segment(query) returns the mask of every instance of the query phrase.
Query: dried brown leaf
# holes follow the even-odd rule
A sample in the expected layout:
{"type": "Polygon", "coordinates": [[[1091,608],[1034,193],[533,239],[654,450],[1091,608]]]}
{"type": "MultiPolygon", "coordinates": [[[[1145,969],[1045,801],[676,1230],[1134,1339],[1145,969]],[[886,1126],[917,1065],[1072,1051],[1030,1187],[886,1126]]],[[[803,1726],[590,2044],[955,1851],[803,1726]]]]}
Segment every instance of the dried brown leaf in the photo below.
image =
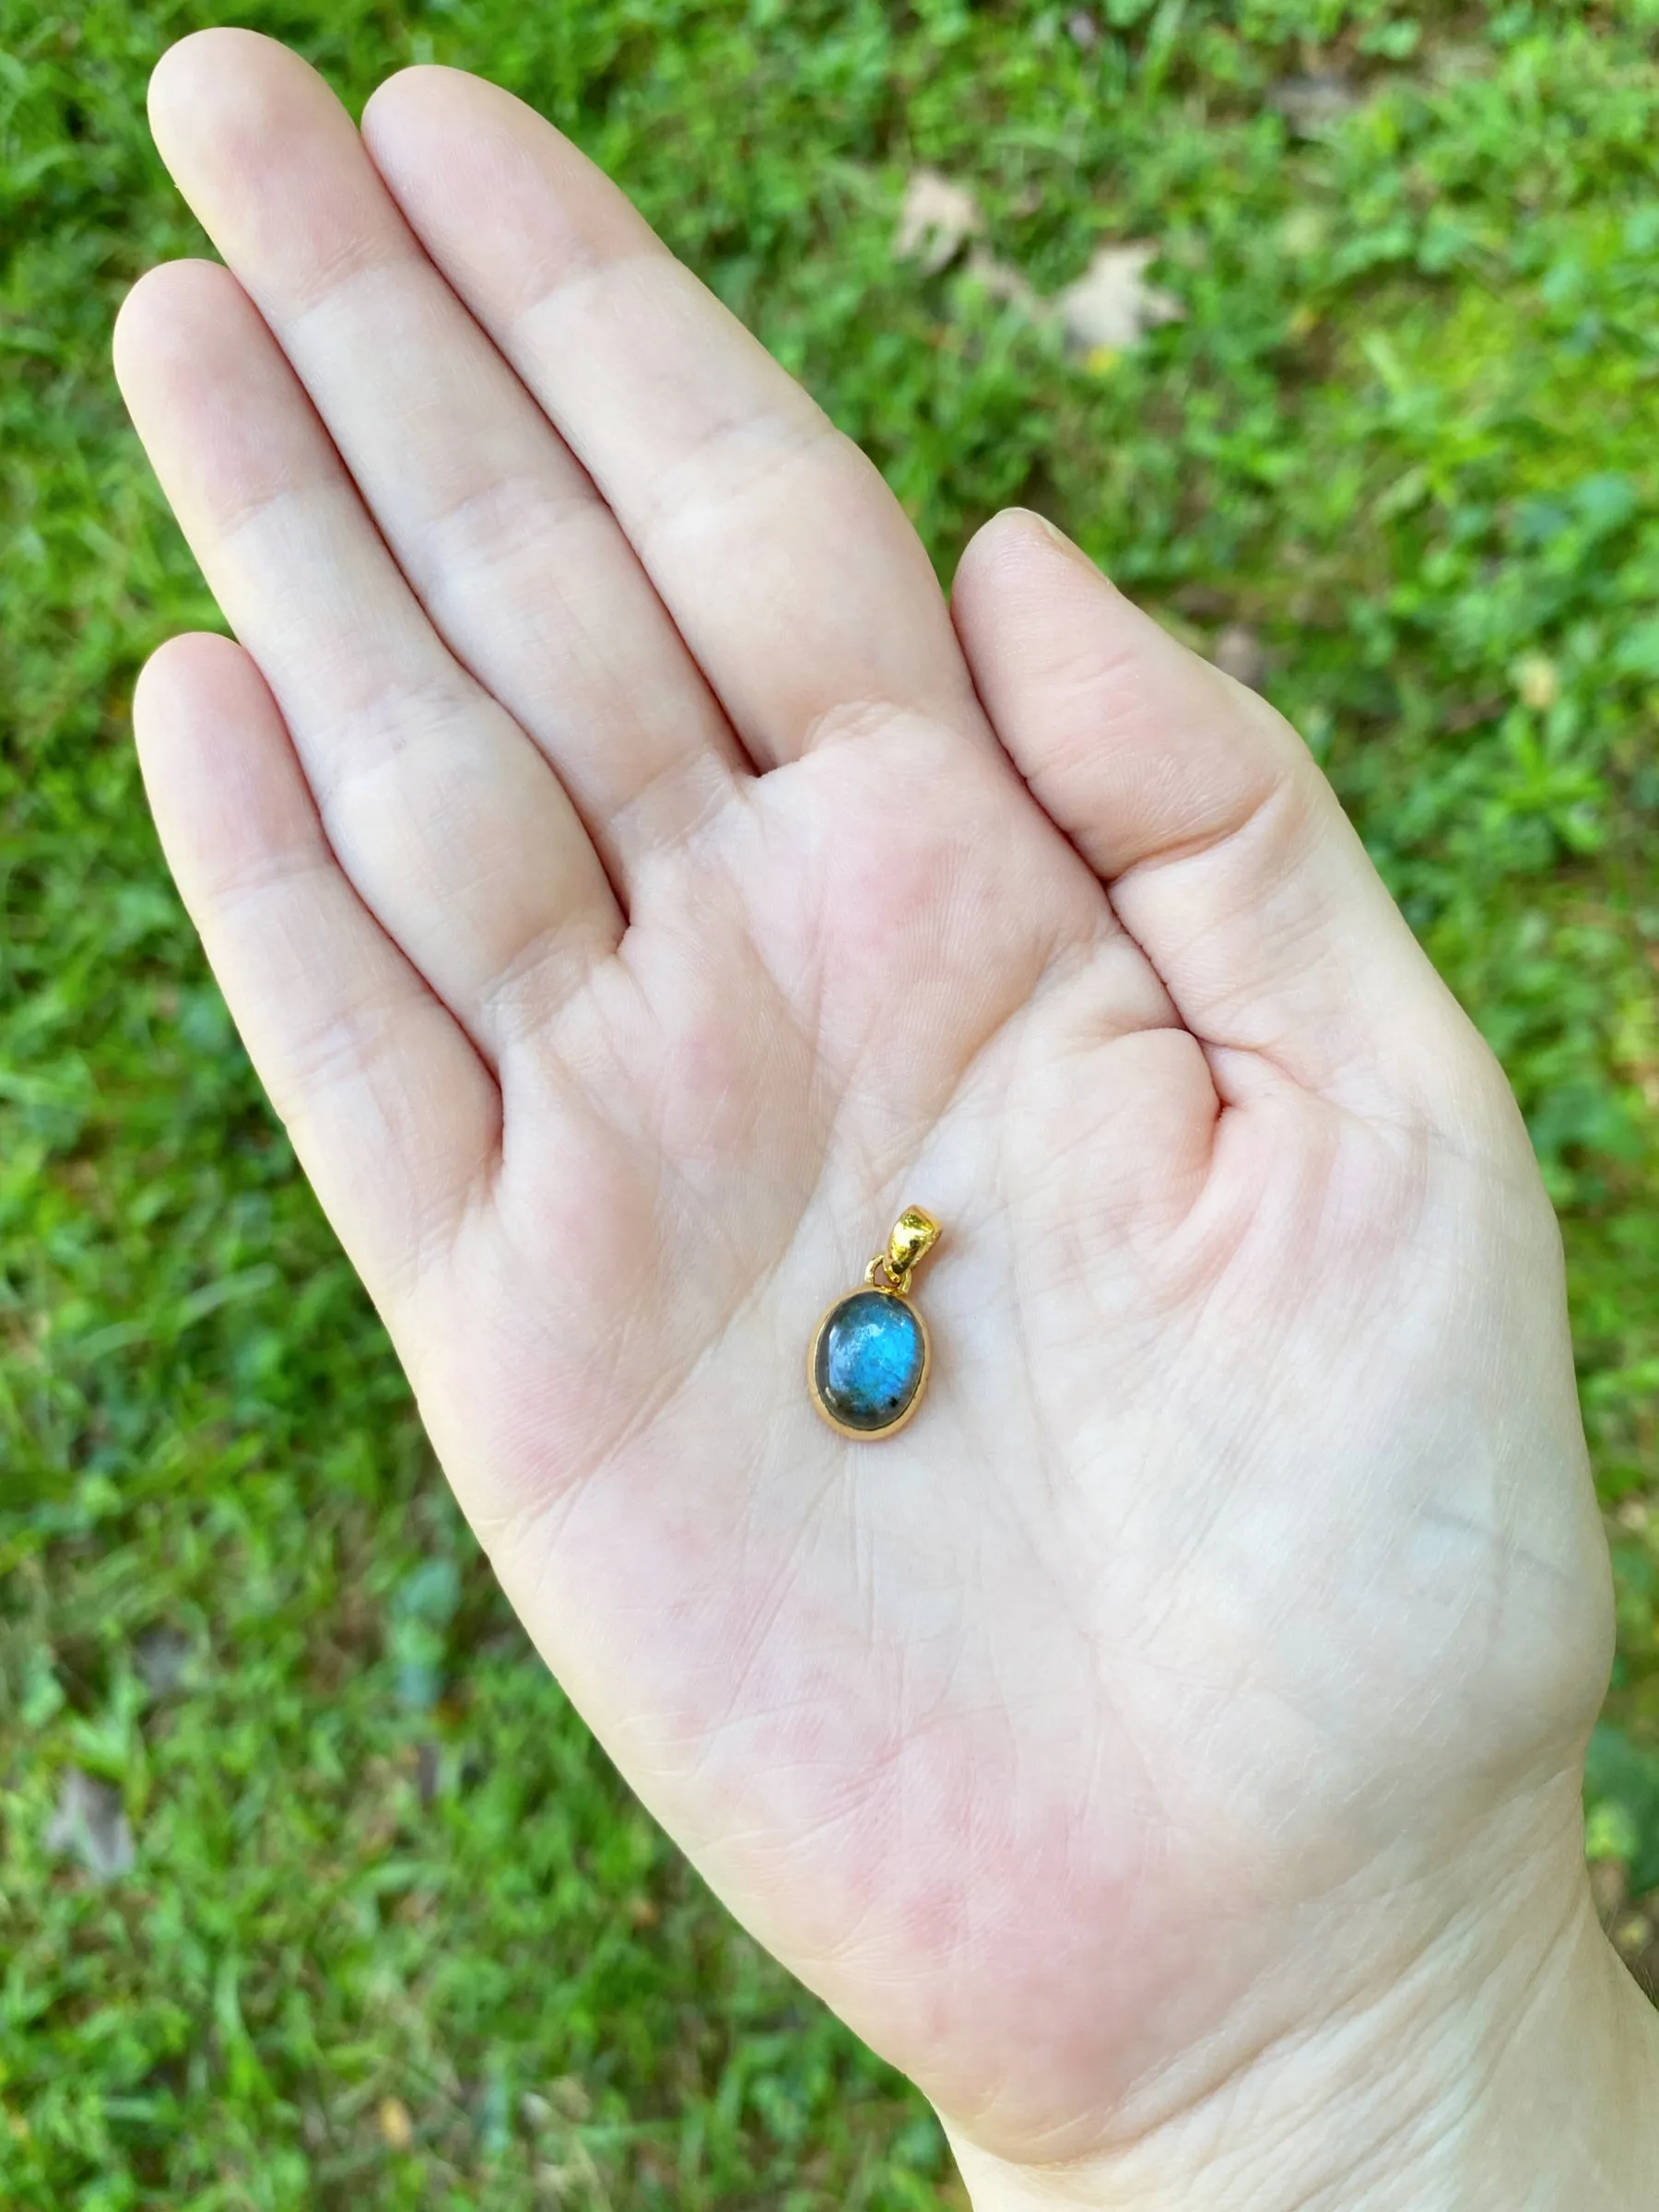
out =
{"type": "Polygon", "coordinates": [[[1145,270],[1159,255],[1158,244],[1145,241],[1098,247],[1083,276],[1056,295],[1053,302],[1072,347],[1086,355],[1121,352],[1136,345],[1147,330],[1184,317],[1184,306],[1171,295],[1145,282],[1145,270]]]}
{"type": "Polygon", "coordinates": [[[132,1871],[136,1858],[135,1839],[117,1787],[72,1767],[62,1777],[57,1806],[44,1835],[47,1850],[77,1859],[97,1879],[114,1880],[132,1871]]]}
{"type": "Polygon", "coordinates": [[[997,256],[984,241],[985,218],[971,188],[936,171],[920,168],[908,180],[893,240],[894,258],[917,265],[924,275],[935,275],[961,256],[965,272],[1034,325],[1058,320],[1073,350],[1087,356],[1116,354],[1135,345],[1147,330],[1185,316],[1181,300],[1146,281],[1145,270],[1159,256],[1159,246],[1147,241],[1099,246],[1082,277],[1050,298],[1043,298],[1018,266],[997,256]]]}
{"type": "Polygon", "coordinates": [[[983,232],[984,218],[971,189],[933,170],[920,169],[908,179],[892,249],[896,259],[919,262],[925,274],[935,274],[947,266],[969,240],[983,232]]]}

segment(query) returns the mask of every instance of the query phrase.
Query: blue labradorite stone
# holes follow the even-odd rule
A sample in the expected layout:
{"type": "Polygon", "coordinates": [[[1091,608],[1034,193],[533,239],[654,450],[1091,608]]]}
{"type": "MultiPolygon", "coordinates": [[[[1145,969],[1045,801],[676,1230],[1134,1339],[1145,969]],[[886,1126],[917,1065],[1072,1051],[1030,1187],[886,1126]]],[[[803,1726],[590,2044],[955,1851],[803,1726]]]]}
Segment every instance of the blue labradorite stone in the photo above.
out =
{"type": "Polygon", "coordinates": [[[848,1429],[874,1433],[894,1425],[910,1406],[922,1380],[926,1354],[920,1320],[903,1299],[869,1288],[850,1295],[834,1307],[822,1327],[816,1352],[815,1379],[820,1399],[833,1418],[848,1429]]]}

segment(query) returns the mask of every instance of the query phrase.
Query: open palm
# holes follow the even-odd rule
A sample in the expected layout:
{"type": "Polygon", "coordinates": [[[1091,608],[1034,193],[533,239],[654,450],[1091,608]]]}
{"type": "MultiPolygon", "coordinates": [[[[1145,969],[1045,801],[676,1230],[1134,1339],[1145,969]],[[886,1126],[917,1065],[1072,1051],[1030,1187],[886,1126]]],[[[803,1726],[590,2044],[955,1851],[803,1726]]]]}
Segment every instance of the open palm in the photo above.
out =
{"type": "Polygon", "coordinates": [[[1564,1865],[1576,1853],[1576,1761],[1605,1673],[1605,1570],[1583,1466],[1552,1224],[1502,1078],[1414,945],[1304,748],[1262,703],[1175,645],[1031,516],[1001,517],[966,555],[950,618],[921,547],[877,474],[558,134],[477,79],[417,69],[382,88],[358,133],[315,76],[268,41],[210,31],[167,58],[152,100],[161,151],[229,264],[156,270],[123,312],[117,365],[156,466],[240,641],[179,639],[146,672],[136,710],[147,780],[171,858],[253,1057],[400,1349],[447,1474],[535,1641],[634,1784],[755,1932],[933,2095],[959,2134],[1012,2158],[1067,2157],[1166,2120],[1311,2019],[1355,2013],[1437,1942],[1499,1860],[1564,1865]],[[803,1371],[810,1330],[913,1201],[946,1228],[917,1288],[935,1347],[927,1400],[901,1436],[849,1443],[814,1418],[803,1371]]]}

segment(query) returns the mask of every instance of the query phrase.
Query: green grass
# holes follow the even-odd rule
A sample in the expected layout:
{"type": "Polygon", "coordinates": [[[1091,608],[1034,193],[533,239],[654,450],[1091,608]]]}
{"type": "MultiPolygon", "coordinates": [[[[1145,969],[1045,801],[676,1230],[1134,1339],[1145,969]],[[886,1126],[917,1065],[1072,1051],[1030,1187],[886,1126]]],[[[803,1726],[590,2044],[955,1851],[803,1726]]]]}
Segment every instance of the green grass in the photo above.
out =
{"type": "MultiPolygon", "coordinates": [[[[126,699],[143,654],[173,629],[215,618],[123,423],[104,362],[121,289],[153,257],[199,249],[147,144],[142,84],[161,47],[207,17],[187,6],[0,4],[0,861],[6,894],[0,1050],[0,2196],[6,2207],[132,2207],[929,2206],[952,2200],[937,2129],[912,2098],[736,1933],[635,1807],[526,1650],[445,1500],[389,1353],[265,1112],[159,864],[127,744],[126,699]],[[117,1784],[137,1841],[134,1871],[102,1885],[48,1847],[51,1813],[70,1767],[117,1784]]],[[[1048,510],[1187,637],[1245,622],[1268,651],[1268,686],[1327,763],[1418,930],[1501,1053],[1521,1095],[1567,1233],[1584,1403],[1618,1559],[1622,1649],[1590,1794],[1594,1849],[1624,1867],[1619,1940],[1641,1963],[1659,1874],[1659,560],[1656,5],[1401,10],[1383,0],[1108,0],[1085,47],[1059,8],[927,0],[295,0],[244,18],[300,44],[353,99],[412,57],[480,67],[571,128],[882,464],[947,572],[971,527],[1013,498],[1048,510]],[[1090,373],[956,272],[924,281],[888,253],[902,178],[924,161],[973,182],[999,252],[1053,289],[1106,238],[1156,238],[1188,318],[1090,373]],[[1287,77],[1340,71],[1359,100],[1315,137],[1292,135],[1272,96],[1287,77]]]]}

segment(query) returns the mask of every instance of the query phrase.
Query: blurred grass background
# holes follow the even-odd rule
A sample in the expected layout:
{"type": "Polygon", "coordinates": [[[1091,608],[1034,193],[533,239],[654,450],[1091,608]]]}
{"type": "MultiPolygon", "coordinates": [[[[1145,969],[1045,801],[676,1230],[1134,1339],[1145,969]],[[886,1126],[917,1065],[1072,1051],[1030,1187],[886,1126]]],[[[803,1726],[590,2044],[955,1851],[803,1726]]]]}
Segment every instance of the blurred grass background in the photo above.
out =
{"type": "MultiPolygon", "coordinates": [[[[153,258],[201,249],[148,148],[142,88],[159,50],[213,16],[192,6],[0,4],[0,2203],[12,2208],[537,2206],[925,2207],[957,2201],[931,2117],[736,1933],[634,1807],[530,1655],[448,1505],[379,1328],[295,1175],[165,879],[142,806],[125,726],[133,675],[162,636],[216,618],[125,429],[106,370],[108,327],[123,287],[153,258]]],[[[879,460],[947,573],[971,527],[1012,499],[1048,511],[1185,637],[1246,663],[1325,761],[1419,934],[1501,1054],[1521,1095],[1567,1234],[1583,1398],[1618,1569],[1621,1655],[1588,1792],[1589,1842],[1609,1924],[1640,1974],[1659,1982],[1659,486],[1653,424],[1659,394],[1659,3],[1404,8],[1388,0],[1101,0],[1093,7],[861,0],[296,0],[240,18],[300,45],[354,101],[398,65],[430,57],[478,68],[529,98],[607,164],[684,254],[879,460]],[[994,250],[1048,293],[1078,276],[1101,241],[1154,240],[1185,319],[1081,364],[959,266],[927,278],[891,252],[905,179],[926,164],[978,194],[994,250]]]]}

